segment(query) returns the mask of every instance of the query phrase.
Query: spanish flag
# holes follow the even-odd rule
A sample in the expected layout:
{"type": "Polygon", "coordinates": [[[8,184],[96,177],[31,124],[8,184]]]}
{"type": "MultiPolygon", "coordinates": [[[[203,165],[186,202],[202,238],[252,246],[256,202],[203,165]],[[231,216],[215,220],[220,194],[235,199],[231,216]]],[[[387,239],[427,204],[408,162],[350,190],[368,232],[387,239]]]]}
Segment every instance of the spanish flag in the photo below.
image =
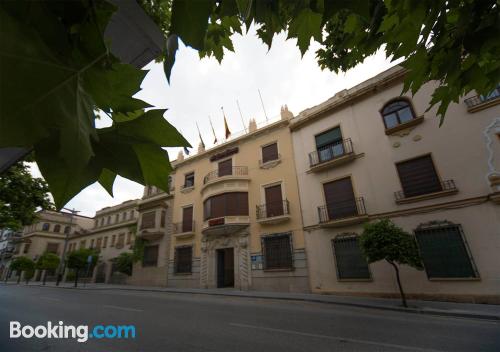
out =
{"type": "Polygon", "coordinates": [[[225,134],[225,138],[228,139],[231,134],[231,133],[229,129],[225,114],[222,106],[221,109],[223,113],[224,120],[225,134]]]}

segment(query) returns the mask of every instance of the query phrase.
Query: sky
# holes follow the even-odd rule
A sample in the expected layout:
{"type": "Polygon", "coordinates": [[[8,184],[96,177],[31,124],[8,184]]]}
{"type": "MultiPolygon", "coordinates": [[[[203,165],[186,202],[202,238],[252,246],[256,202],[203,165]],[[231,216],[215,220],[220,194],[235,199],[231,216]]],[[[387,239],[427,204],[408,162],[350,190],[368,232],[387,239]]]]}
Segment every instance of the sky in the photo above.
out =
{"type": "MultiPolygon", "coordinates": [[[[212,145],[213,139],[209,121],[209,115],[218,138],[222,140],[224,133],[223,118],[221,107],[223,107],[232,134],[245,129],[237,105],[238,100],[246,126],[250,118],[254,118],[258,123],[266,119],[266,114],[270,119],[279,115],[281,106],[286,104],[291,112],[295,115],[305,109],[323,102],[341,90],[350,88],[370,78],[394,65],[380,52],[366,59],[364,63],[345,73],[338,74],[320,69],[315,58],[316,45],[311,45],[310,49],[302,58],[295,39],[286,41],[286,34],[282,33],[274,38],[271,50],[255,36],[255,29],[251,28],[248,34],[233,36],[234,52],[226,51],[223,60],[220,65],[215,58],[200,59],[197,52],[181,44],[176,59],[171,76],[171,84],[167,83],[161,64],[151,63],[144,68],[149,71],[141,86],[142,90],[135,96],[158,108],[167,108],[165,118],[181,132],[193,147],[190,153],[195,153],[199,142],[196,124],[197,122],[207,148],[212,145]],[[265,112],[260,101],[259,90],[262,96],[265,112]]],[[[65,207],[79,210],[81,215],[94,216],[96,210],[142,196],[143,186],[118,176],[114,185],[114,198],[108,195],[106,191],[97,183],[86,188],[68,203],[65,207]]],[[[168,152],[172,161],[176,158],[180,148],[170,148],[168,152]]],[[[97,127],[103,127],[111,124],[110,120],[97,121],[97,127]]],[[[41,176],[35,164],[31,171],[36,176],[41,176]]]]}

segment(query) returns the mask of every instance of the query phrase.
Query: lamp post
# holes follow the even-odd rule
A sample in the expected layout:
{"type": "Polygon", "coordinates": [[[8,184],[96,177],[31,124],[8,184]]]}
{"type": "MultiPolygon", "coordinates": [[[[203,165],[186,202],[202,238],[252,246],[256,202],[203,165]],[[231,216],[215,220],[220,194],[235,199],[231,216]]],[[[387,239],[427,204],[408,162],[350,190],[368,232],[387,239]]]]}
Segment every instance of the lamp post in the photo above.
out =
{"type": "Polygon", "coordinates": [[[57,273],[56,286],[58,286],[61,280],[66,267],[65,257],[66,255],[67,248],[69,237],[71,233],[73,222],[74,215],[77,215],[78,211],[74,209],[62,208],[70,212],[70,222],[69,231],[65,231],[65,237],[62,255],[61,260],[57,269],[57,273]]]}

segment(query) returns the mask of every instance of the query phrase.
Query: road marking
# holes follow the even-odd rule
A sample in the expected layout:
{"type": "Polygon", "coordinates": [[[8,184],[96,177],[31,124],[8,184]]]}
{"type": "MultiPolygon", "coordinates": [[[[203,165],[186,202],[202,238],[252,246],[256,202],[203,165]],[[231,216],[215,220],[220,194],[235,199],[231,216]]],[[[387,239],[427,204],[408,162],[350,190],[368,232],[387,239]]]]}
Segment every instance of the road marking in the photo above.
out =
{"type": "Polygon", "coordinates": [[[37,298],[48,300],[55,301],[61,301],[61,299],[55,298],[53,297],[41,296],[37,298]]]}
{"type": "Polygon", "coordinates": [[[127,311],[139,312],[143,312],[143,310],[139,309],[131,308],[127,307],[123,307],[111,305],[103,305],[103,307],[115,309],[127,311]]]}
{"type": "Polygon", "coordinates": [[[290,334],[316,338],[320,338],[334,340],[341,342],[348,342],[367,345],[393,348],[403,350],[415,351],[428,352],[443,352],[439,350],[422,348],[395,344],[363,340],[355,339],[333,336],[310,333],[303,332],[290,330],[257,326],[245,324],[235,323],[229,323],[229,325],[237,327],[246,328],[250,328],[260,330],[290,334]]]}

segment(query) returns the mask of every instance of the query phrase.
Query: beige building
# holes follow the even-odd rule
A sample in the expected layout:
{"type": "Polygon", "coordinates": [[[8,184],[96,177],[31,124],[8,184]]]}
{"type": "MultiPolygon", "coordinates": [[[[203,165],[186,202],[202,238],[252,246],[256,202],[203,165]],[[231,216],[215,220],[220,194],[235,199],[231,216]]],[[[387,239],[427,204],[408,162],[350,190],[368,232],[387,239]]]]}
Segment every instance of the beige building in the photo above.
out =
{"type": "Polygon", "coordinates": [[[387,217],[407,231],[415,235],[426,271],[418,271],[405,266],[401,268],[403,287],[412,297],[460,300],[482,302],[500,302],[500,184],[500,104],[500,93],[498,89],[487,97],[472,96],[449,107],[444,124],[440,129],[435,107],[426,111],[437,83],[427,84],[414,96],[400,96],[405,70],[395,67],[351,89],[342,91],[324,103],[306,110],[291,120],[290,127],[294,147],[311,286],[312,292],[388,296],[396,296],[398,291],[393,269],[385,261],[368,265],[361,254],[357,239],[365,222],[387,217]]]}
{"type": "Polygon", "coordinates": [[[248,132],[207,150],[200,146],[197,155],[186,158],[181,154],[173,163],[174,171],[171,177],[172,190],[169,195],[151,188],[146,188],[144,197],[139,204],[140,218],[138,224],[138,237],[146,240],[143,263],[134,267],[133,282],[159,284],[171,287],[213,288],[220,287],[233,287],[238,289],[275,290],[299,292],[309,291],[307,260],[304,248],[303,230],[290,131],[288,127],[292,115],[285,106],[278,120],[258,129],[254,120],[250,122],[248,132]]]}

